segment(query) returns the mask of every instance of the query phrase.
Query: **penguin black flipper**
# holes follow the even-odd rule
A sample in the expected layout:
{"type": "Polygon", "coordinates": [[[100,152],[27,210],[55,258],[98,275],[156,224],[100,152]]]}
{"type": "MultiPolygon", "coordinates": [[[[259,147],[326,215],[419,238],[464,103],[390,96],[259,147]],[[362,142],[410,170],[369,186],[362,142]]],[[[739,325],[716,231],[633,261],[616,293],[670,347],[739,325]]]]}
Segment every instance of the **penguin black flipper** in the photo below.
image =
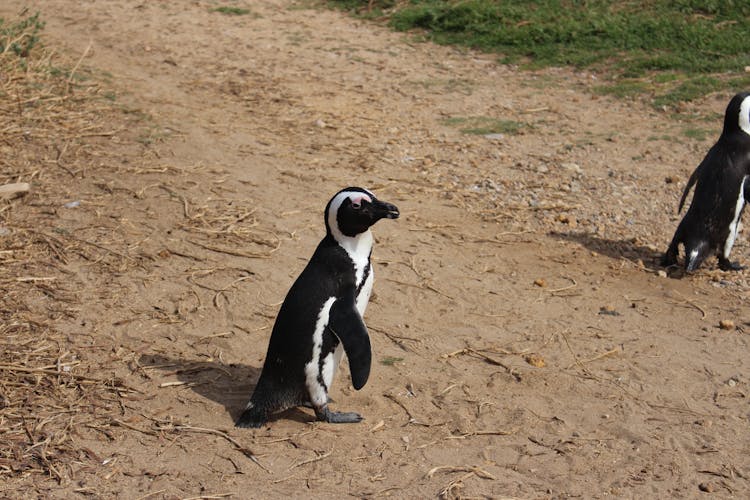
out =
{"type": "Polygon", "coordinates": [[[693,186],[697,181],[700,176],[701,172],[705,165],[709,163],[712,151],[709,151],[706,157],[698,166],[691,175],[685,188],[684,189],[678,208],[678,214],[680,213],[683,207],[688,194],[693,186]]]}
{"type": "Polygon", "coordinates": [[[353,293],[339,299],[331,306],[328,327],[341,342],[348,357],[353,387],[357,390],[363,388],[369,377],[371,365],[371,345],[367,329],[356,307],[353,293]]]}

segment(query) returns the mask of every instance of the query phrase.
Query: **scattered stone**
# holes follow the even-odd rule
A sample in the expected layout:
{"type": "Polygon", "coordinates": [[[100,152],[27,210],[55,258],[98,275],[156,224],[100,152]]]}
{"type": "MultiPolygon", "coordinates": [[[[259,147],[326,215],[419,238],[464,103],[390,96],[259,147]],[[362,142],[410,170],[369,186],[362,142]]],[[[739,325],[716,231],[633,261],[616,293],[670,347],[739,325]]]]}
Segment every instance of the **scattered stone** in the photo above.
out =
{"type": "Polygon", "coordinates": [[[539,278],[534,281],[534,285],[538,286],[543,288],[547,286],[547,284],[546,280],[542,278],[539,278]]]}
{"type": "Polygon", "coordinates": [[[490,140],[503,140],[505,136],[503,135],[505,134],[497,133],[492,133],[490,134],[485,134],[483,137],[490,140]]]}
{"type": "Polygon", "coordinates": [[[680,180],[677,177],[672,175],[667,175],[664,180],[666,184],[669,184],[676,183],[680,180]]]}
{"type": "Polygon", "coordinates": [[[735,324],[732,320],[724,319],[719,322],[719,328],[723,330],[732,330],[735,328],[735,324]]]}
{"type": "Polygon", "coordinates": [[[12,199],[21,196],[25,195],[30,189],[30,185],[27,183],[12,183],[10,184],[0,185],[0,199],[12,199]]]}
{"type": "Polygon", "coordinates": [[[711,493],[716,490],[715,489],[712,483],[705,482],[699,484],[699,489],[704,492],[711,493]]]}
{"type": "Polygon", "coordinates": [[[542,368],[546,366],[546,363],[544,359],[541,355],[534,353],[531,353],[524,355],[524,360],[529,364],[533,366],[538,368],[542,368]]]}
{"type": "Polygon", "coordinates": [[[561,167],[572,172],[579,174],[583,173],[583,172],[582,168],[576,163],[571,162],[567,163],[563,163],[562,162],[561,167]]]}
{"type": "Polygon", "coordinates": [[[575,217],[571,215],[565,214],[560,214],[557,218],[558,221],[564,224],[571,225],[569,226],[573,227],[577,226],[577,221],[575,217]]]}
{"type": "Polygon", "coordinates": [[[658,270],[657,273],[657,274],[659,277],[666,278],[667,276],[667,275],[666,271],[662,270],[658,270]]]}
{"type": "Polygon", "coordinates": [[[621,314],[615,310],[614,306],[609,305],[605,305],[600,307],[599,314],[602,315],[618,316],[621,314]]]}

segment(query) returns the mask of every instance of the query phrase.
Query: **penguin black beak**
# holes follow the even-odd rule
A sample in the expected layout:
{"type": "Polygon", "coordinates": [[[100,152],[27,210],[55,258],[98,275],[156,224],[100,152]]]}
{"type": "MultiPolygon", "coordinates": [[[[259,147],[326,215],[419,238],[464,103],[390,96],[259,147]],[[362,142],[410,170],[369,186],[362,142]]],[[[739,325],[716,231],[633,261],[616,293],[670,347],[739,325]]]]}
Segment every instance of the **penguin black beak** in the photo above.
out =
{"type": "Polygon", "coordinates": [[[379,200],[375,200],[373,204],[374,213],[378,218],[397,219],[400,215],[399,209],[395,205],[385,202],[379,200]]]}

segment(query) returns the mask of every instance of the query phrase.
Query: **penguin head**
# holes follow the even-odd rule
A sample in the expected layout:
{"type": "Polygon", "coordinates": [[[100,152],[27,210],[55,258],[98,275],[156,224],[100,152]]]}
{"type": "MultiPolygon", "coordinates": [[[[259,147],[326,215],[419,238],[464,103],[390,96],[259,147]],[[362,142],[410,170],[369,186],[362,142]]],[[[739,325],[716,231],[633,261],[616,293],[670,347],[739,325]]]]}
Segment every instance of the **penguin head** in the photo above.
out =
{"type": "Polygon", "coordinates": [[[373,193],[363,188],[357,187],[348,187],[336,193],[326,206],[325,215],[326,232],[339,241],[341,236],[354,237],[368,231],[370,227],[382,218],[393,219],[398,218],[400,214],[398,208],[394,205],[377,199],[373,193]]]}
{"type": "Polygon", "coordinates": [[[750,137],[750,92],[743,92],[735,95],[730,101],[727,107],[725,115],[723,135],[730,134],[739,131],[750,137]]]}

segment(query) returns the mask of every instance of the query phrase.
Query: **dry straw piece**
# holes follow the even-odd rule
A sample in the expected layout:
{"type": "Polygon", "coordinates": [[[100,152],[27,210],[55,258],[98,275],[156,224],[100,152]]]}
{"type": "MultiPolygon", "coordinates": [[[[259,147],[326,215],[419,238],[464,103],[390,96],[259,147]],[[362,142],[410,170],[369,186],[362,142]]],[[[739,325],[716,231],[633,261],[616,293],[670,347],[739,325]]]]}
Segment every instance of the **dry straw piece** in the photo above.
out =
{"type": "Polygon", "coordinates": [[[92,255],[80,242],[62,231],[55,234],[49,207],[58,203],[60,180],[80,176],[85,164],[82,160],[93,151],[90,138],[107,131],[97,87],[79,85],[71,72],[69,80],[52,70],[67,63],[56,60],[53,53],[35,44],[39,24],[34,16],[23,19],[5,19],[0,25],[0,199],[0,370],[0,474],[0,481],[11,477],[22,478],[37,472],[62,483],[70,473],[69,462],[87,457],[92,464],[101,462],[93,454],[78,448],[76,437],[81,429],[96,427],[104,422],[104,415],[118,407],[117,398],[134,392],[117,378],[93,376],[85,353],[56,327],[57,321],[76,317],[81,304],[65,267],[73,255],[92,255]]]}

